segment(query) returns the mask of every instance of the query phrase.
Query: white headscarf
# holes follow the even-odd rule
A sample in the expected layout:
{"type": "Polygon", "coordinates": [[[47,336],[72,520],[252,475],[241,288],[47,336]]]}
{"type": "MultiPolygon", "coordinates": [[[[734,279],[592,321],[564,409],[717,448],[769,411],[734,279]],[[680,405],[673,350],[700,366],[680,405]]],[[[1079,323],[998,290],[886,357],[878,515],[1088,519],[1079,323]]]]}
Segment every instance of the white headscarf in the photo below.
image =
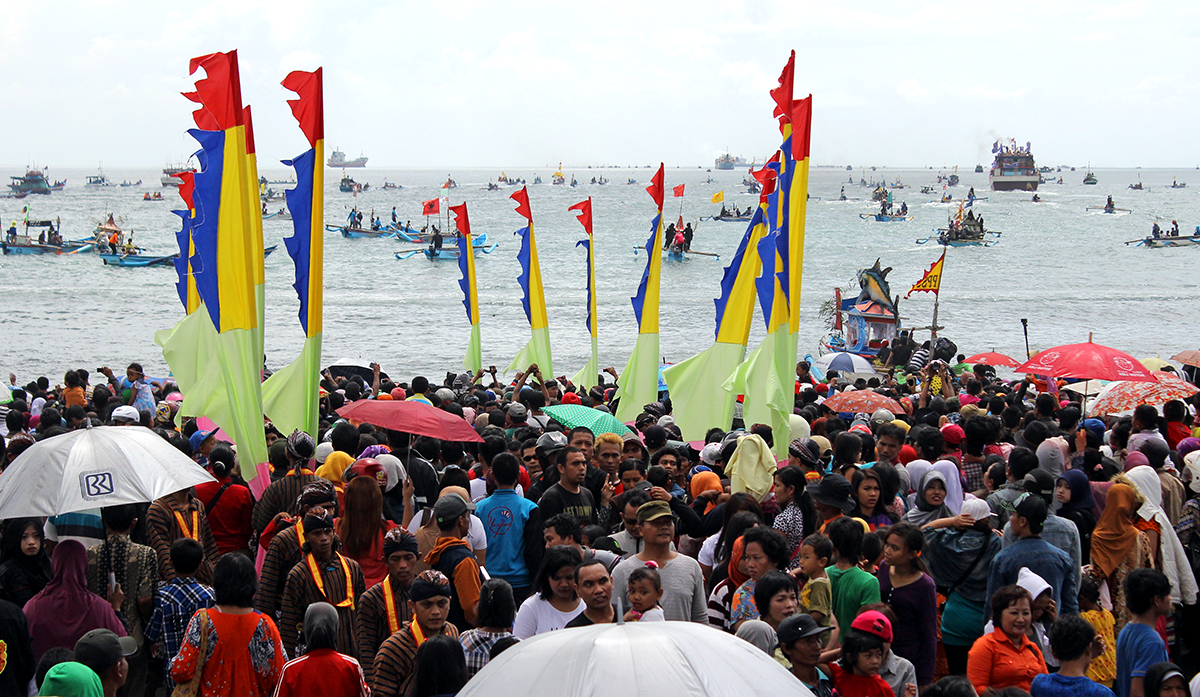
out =
{"type": "Polygon", "coordinates": [[[1139,516],[1146,520],[1156,520],[1161,530],[1159,537],[1163,571],[1171,581],[1171,597],[1173,602],[1190,605],[1196,603],[1197,593],[1197,584],[1184,550],[1171,524],[1161,506],[1162,498],[1161,481],[1156,471],[1148,466],[1142,465],[1133,468],[1124,474],[1146,500],[1138,512],[1139,516]]]}
{"type": "Polygon", "coordinates": [[[944,504],[955,516],[959,515],[964,499],[961,476],[957,466],[950,460],[940,460],[933,464],[931,469],[940,473],[945,477],[947,492],[944,504]]]}
{"type": "Polygon", "coordinates": [[[907,508],[912,509],[916,504],[916,489],[920,486],[923,476],[932,468],[932,464],[928,460],[920,459],[910,461],[904,468],[908,473],[910,481],[910,486],[914,489],[911,493],[906,492],[907,508]]]}

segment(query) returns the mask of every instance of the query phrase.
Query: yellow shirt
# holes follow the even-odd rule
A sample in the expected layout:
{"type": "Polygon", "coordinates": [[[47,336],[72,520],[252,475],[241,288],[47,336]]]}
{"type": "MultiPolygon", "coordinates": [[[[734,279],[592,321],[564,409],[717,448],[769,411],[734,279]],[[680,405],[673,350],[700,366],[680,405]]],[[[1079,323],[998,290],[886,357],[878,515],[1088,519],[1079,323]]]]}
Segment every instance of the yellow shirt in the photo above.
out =
{"type": "Polygon", "coordinates": [[[1111,612],[1101,609],[1081,612],[1080,616],[1091,624],[1100,638],[1106,643],[1104,653],[1094,659],[1085,674],[1089,678],[1098,683],[1111,687],[1117,675],[1116,664],[1116,642],[1114,636],[1115,619],[1111,612]]]}

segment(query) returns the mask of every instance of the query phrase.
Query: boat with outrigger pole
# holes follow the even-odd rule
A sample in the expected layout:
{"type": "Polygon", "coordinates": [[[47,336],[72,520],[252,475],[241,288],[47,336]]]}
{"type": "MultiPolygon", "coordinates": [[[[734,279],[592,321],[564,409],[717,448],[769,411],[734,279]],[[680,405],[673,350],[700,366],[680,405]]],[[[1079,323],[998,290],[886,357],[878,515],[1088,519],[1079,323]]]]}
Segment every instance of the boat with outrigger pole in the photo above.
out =
{"type": "Polygon", "coordinates": [[[25,255],[32,254],[72,254],[91,251],[94,247],[93,241],[89,239],[67,241],[61,237],[61,220],[31,220],[23,220],[24,234],[18,234],[15,221],[0,239],[0,250],[4,255],[17,254],[25,255]]]}
{"type": "Polygon", "coordinates": [[[982,215],[976,217],[973,211],[968,211],[964,217],[963,207],[960,203],[958,210],[951,218],[947,228],[937,228],[937,235],[932,235],[925,238],[916,240],[917,245],[933,241],[944,246],[953,247],[982,246],[989,247],[998,243],[1001,232],[997,231],[990,231],[985,229],[982,215]],[[994,235],[995,239],[987,237],[994,235]]]}
{"type": "Polygon", "coordinates": [[[1153,224],[1151,234],[1145,238],[1124,242],[1126,246],[1132,245],[1140,247],[1159,248],[1200,246],[1200,226],[1196,227],[1194,234],[1189,236],[1180,236],[1178,222],[1173,220],[1170,229],[1163,231],[1157,220],[1153,224]]]}
{"type": "Polygon", "coordinates": [[[1114,201],[1113,197],[1109,195],[1104,206],[1088,206],[1086,210],[1091,211],[1100,211],[1106,214],[1127,213],[1132,213],[1132,209],[1120,208],[1116,207],[1114,201]]]}

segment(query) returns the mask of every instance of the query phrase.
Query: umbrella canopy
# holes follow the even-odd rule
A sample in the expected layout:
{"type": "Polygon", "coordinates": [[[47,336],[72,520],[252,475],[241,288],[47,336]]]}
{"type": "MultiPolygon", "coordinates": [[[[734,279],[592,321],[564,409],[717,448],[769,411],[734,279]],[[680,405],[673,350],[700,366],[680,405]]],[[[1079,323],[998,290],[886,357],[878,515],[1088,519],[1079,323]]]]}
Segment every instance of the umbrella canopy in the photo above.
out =
{"type": "Polygon", "coordinates": [[[1066,385],[1062,389],[1072,391],[1085,396],[1090,396],[1098,394],[1108,383],[1097,380],[1086,380],[1066,385]]]}
{"type": "MultiPolygon", "coordinates": [[[[358,358],[343,358],[334,362],[325,369],[335,378],[345,377],[348,378],[358,375],[370,386],[373,380],[373,371],[368,362],[358,358]]],[[[389,377],[385,372],[381,372],[381,378],[389,377]]]]}
{"type": "Polygon", "coordinates": [[[1089,342],[1050,348],[1039,353],[1030,360],[1015,369],[1016,372],[1040,375],[1056,378],[1067,378],[1154,382],[1154,376],[1132,356],[1119,350],[1089,342]]]}
{"type": "Polygon", "coordinates": [[[419,401],[358,400],[337,410],[338,415],[348,419],[371,424],[378,427],[451,441],[466,442],[482,442],[482,438],[464,419],[419,401]]]}
{"type": "Polygon", "coordinates": [[[967,358],[963,363],[974,365],[980,364],[989,366],[1015,368],[1020,365],[1018,361],[1013,358],[1003,354],[994,352],[985,352],[967,358]]]}
{"type": "Polygon", "coordinates": [[[869,360],[859,355],[847,352],[833,352],[819,357],[814,363],[822,372],[837,371],[841,373],[864,373],[868,374],[876,372],[869,360]]]}
{"type": "Polygon", "coordinates": [[[0,478],[0,519],[54,515],[121,504],[148,502],[204,482],[215,481],[209,473],[151,430],[135,426],[102,426],[74,431],[38,442],[17,457],[0,478]]]}
{"type": "Polygon", "coordinates": [[[542,411],[567,428],[585,427],[591,430],[594,435],[598,436],[604,433],[612,433],[620,436],[632,431],[612,415],[587,406],[570,404],[572,405],[557,405],[546,407],[542,411]]]}
{"type": "Polygon", "coordinates": [[[1139,359],[1139,361],[1146,369],[1153,371],[1160,371],[1171,365],[1169,362],[1157,356],[1139,359]]]}
{"type": "Polygon", "coordinates": [[[1179,362],[1185,365],[1196,367],[1200,367],[1200,350],[1186,350],[1172,356],[1171,359],[1179,362]]]}
{"type": "Polygon", "coordinates": [[[857,390],[846,392],[841,392],[825,400],[823,405],[839,413],[871,413],[879,409],[886,409],[900,415],[904,415],[904,409],[898,402],[881,394],[868,390],[857,390]]]}
{"type": "Polygon", "coordinates": [[[1089,411],[1090,416],[1100,416],[1128,412],[1143,404],[1160,406],[1174,399],[1184,400],[1200,391],[1198,387],[1185,381],[1172,373],[1163,371],[1154,371],[1153,376],[1157,382],[1142,382],[1120,381],[1112,383],[1101,390],[1089,411]]]}
{"type": "Polygon", "coordinates": [[[661,697],[665,695],[687,695],[691,697],[778,697],[782,695],[812,697],[812,692],[761,649],[730,634],[700,624],[670,621],[596,625],[544,633],[516,644],[490,662],[457,694],[461,697],[661,697]]]}

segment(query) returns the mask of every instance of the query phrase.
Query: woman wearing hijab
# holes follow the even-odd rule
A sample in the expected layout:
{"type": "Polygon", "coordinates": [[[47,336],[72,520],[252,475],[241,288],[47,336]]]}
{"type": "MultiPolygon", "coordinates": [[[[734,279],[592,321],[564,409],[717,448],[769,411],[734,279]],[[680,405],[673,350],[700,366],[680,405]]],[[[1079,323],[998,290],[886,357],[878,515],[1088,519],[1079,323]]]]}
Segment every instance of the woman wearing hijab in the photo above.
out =
{"type": "Polygon", "coordinates": [[[1132,570],[1152,567],[1153,545],[1146,532],[1137,528],[1134,523],[1142,499],[1134,488],[1123,482],[1116,482],[1108,490],[1103,514],[1092,532],[1090,548],[1090,574],[1102,584],[1107,582],[1111,599],[1114,618],[1114,634],[1118,634],[1129,619],[1124,596],[1124,579],[1132,570]]]}
{"type": "Polygon", "coordinates": [[[1152,538],[1157,537],[1156,566],[1171,580],[1171,597],[1174,604],[1193,604],[1197,596],[1197,584],[1186,554],[1171,524],[1162,508],[1162,484],[1157,472],[1151,466],[1139,466],[1125,472],[1125,476],[1132,482],[1144,500],[1137,516],[1143,521],[1154,524],[1158,531],[1152,538]]]}
{"type": "Polygon", "coordinates": [[[86,590],[87,553],[82,544],[75,540],[63,540],[54,547],[52,562],[53,579],[24,606],[36,661],[50,648],[60,647],[74,650],[75,643],[86,633],[94,629],[108,629],[120,636],[127,636],[127,631],[108,601],[86,590]]]}
{"type": "Polygon", "coordinates": [[[0,541],[0,555],[3,562],[0,566],[0,597],[22,607],[48,584],[52,577],[50,558],[45,552],[41,525],[39,519],[30,518],[10,521],[0,541]]]}
{"type": "Polygon", "coordinates": [[[909,462],[905,467],[908,473],[912,489],[912,491],[906,494],[906,505],[907,509],[911,509],[915,507],[917,494],[924,476],[932,467],[932,463],[924,459],[916,459],[909,462]]]}
{"type": "MultiPolygon", "coordinates": [[[[945,527],[954,523],[960,513],[963,502],[961,483],[956,465],[948,460],[940,460],[924,473],[920,481],[913,507],[905,513],[904,521],[922,528],[933,527],[945,527]]],[[[965,526],[972,522],[960,521],[965,526]]]]}
{"type": "Polygon", "coordinates": [[[275,697],[298,697],[302,695],[337,695],[347,697],[366,697],[368,691],[361,668],[356,660],[339,652],[335,649],[338,633],[339,616],[336,609],[326,601],[310,604],[305,613],[304,627],[306,654],[284,665],[275,697]]]}
{"type": "Polygon", "coordinates": [[[1064,472],[1058,479],[1056,485],[1056,497],[1061,506],[1056,515],[1074,522],[1079,532],[1082,564],[1087,565],[1090,558],[1091,536],[1096,525],[1095,502],[1090,480],[1084,471],[1072,469],[1064,472]]]}

